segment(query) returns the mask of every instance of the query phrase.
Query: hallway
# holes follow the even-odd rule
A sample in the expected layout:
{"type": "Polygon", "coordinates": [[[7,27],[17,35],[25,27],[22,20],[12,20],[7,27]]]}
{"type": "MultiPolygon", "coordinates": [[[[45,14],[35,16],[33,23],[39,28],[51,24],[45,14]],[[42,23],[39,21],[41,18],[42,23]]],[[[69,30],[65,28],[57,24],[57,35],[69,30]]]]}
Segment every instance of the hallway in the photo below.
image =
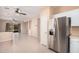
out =
{"type": "MultiPolygon", "coordinates": [[[[2,46],[0,45],[1,48],[0,50],[0,52],[3,52],[4,53],[5,52],[5,53],[53,53],[54,52],[48,49],[49,49],[41,45],[38,39],[35,38],[27,35],[25,34],[13,33],[14,34],[13,41],[10,43],[10,46],[8,42],[7,46],[6,46],[4,44],[2,46]]],[[[0,44],[1,44],[1,43],[0,44]]]]}

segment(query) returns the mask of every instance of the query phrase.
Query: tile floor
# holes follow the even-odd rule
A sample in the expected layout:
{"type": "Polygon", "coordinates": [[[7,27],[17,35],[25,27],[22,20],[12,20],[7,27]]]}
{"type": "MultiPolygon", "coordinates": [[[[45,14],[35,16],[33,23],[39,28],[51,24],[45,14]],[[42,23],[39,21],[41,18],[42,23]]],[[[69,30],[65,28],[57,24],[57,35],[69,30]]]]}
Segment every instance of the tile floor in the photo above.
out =
{"type": "Polygon", "coordinates": [[[40,44],[39,40],[33,37],[29,36],[25,35],[27,34],[22,34],[16,33],[13,35],[13,41],[5,43],[6,42],[2,43],[4,44],[0,43],[0,52],[3,53],[54,53],[54,52],[45,47],[40,44]]]}

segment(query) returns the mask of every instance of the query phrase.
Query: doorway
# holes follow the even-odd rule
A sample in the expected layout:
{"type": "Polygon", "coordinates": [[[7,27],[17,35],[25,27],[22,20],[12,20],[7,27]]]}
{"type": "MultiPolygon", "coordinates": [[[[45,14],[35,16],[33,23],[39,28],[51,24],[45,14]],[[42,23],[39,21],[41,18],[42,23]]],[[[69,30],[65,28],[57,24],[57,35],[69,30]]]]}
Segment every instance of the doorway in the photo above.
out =
{"type": "Polygon", "coordinates": [[[14,24],[14,32],[21,32],[21,30],[20,27],[21,29],[20,24],[14,24]]]}

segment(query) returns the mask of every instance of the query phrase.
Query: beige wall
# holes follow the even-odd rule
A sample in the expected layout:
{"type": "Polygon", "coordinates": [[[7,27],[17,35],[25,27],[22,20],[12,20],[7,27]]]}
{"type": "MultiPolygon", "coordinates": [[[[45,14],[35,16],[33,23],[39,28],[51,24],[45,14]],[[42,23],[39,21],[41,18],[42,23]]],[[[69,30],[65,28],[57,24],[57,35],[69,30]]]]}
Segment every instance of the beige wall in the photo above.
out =
{"type": "Polygon", "coordinates": [[[4,20],[0,20],[0,32],[5,32],[6,28],[6,23],[9,21],[4,20]]]}
{"type": "Polygon", "coordinates": [[[54,7],[50,7],[50,10],[52,14],[55,14],[63,12],[72,10],[77,9],[79,9],[79,6],[52,6],[54,7]]]}
{"type": "Polygon", "coordinates": [[[4,27],[3,29],[4,25],[4,22],[0,20],[0,32],[4,32],[4,27]]]}

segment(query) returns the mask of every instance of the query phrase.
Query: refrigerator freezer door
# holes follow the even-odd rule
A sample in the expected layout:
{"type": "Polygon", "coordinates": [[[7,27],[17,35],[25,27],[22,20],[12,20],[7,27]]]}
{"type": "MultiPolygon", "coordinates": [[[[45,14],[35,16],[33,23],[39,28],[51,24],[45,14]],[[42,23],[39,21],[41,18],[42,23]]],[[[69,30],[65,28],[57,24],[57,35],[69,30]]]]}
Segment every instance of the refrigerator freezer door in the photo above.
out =
{"type": "Polygon", "coordinates": [[[67,17],[61,17],[54,19],[54,27],[53,25],[54,29],[53,28],[54,32],[53,30],[53,36],[50,37],[49,44],[49,48],[53,49],[54,51],[62,53],[66,53],[69,52],[70,46],[69,47],[70,43],[70,31],[71,23],[71,19],[67,17]]]}
{"type": "Polygon", "coordinates": [[[68,23],[67,19],[68,21],[67,17],[61,17],[56,19],[55,20],[55,30],[54,43],[54,48],[53,49],[57,51],[58,52],[59,52],[63,53],[68,52],[68,40],[67,31],[69,28],[67,27],[69,26],[68,23]]]}

